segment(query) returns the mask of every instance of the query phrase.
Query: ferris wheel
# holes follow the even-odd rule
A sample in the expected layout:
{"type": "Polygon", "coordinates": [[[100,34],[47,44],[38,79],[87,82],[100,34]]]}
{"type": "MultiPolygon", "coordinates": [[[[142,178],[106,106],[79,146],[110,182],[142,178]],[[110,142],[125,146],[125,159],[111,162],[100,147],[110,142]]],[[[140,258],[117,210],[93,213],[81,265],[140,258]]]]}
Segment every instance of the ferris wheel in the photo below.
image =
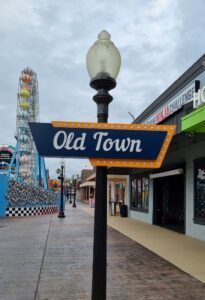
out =
{"type": "Polygon", "coordinates": [[[16,154],[17,162],[15,176],[17,181],[19,181],[33,185],[34,183],[38,165],[36,162],[37,153],[30,131],[29,127],[28,122],[39,122],[39,103],[38,82],[36,73],[30,68],[28,67],[21,72],[19,79],[17,99],[16,131],[16,137],[17,141],[16,154]]]}

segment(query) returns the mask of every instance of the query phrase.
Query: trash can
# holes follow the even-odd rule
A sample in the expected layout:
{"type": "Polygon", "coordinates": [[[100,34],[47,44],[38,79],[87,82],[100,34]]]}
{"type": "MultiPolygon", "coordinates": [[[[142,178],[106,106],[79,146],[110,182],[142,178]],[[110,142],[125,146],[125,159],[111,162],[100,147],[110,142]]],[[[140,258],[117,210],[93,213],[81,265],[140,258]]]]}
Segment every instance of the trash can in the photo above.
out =
{"type": "Polygon", "coordinates": [[[128,206],[126,205],[121,205],[120,209],[120,213],[121,217],[127,217],[128,215],[128,206]]]}

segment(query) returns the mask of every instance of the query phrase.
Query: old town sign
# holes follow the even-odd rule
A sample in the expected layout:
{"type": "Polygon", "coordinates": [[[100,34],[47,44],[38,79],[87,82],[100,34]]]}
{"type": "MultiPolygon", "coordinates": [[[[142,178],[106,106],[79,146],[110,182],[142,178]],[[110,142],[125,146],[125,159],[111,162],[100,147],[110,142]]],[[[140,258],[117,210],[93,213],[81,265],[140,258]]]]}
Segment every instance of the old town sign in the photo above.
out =
{"type": "Polygon", "coordinates": [[[46,157],[61,157],[84,158],[89,158],[92,165],[97,166],[130,167],[139,168],[159,168],[161,165],[175,130],[175,126],[170,125],[124,124],[98,123],[66,122],[54,121],[50,123],[29,123],[30,129],[39,154],[46,157]]]}

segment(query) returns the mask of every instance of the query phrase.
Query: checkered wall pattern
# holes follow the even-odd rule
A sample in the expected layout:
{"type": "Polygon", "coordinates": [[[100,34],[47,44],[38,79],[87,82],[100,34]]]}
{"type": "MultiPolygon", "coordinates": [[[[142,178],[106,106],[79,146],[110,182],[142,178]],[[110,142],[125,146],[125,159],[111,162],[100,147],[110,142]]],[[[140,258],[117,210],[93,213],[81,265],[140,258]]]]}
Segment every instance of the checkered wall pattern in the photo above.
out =
{"type": "Polygon", "coordinates": [[[27,216],[44,215],[49,214],[53,214],[58,212],[58,207],[56,206],[51,206],[47,207],[12,207],[6,208],[6,217],[14,217],[27,216]]]}

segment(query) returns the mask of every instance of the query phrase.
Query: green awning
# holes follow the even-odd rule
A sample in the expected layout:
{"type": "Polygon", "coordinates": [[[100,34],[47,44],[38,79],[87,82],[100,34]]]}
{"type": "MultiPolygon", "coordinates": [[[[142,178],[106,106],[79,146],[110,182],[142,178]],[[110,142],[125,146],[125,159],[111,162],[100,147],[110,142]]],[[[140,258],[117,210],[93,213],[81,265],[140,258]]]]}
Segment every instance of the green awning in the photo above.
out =
{"type": "Polygon", "coordinates": [[[190,113],[181,118],[181,130],[187,132],[205,133],[205,106],[203,106],[196,109],[190,113]]]}

